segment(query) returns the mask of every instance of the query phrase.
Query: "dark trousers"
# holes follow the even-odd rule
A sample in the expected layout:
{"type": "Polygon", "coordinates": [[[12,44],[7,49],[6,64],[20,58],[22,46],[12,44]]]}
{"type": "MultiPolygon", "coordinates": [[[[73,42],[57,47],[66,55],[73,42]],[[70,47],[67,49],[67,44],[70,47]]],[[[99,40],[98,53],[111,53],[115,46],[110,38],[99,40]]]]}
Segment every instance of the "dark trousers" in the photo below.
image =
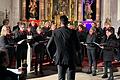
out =
{"type": "Polygon", "coordinates": [[[92,64],[94,68],[96,71],[96,65],[97,67],[96,62],[95,53],[95,49],[87,49],[87,53],[89,62],[90,69],[92,69],[92,64]]]}
{"type": "Polygon", "coordinates": [[[28,46],[27,45],[25,46],[20,46],[22,45],[18,46],[17,47],[16,59],[17,61],[17,68],[21,67],[21,61],[24,62],[22,61],[27,60],[27,52],[28,46]]]}
{"type": "Polygon", "coordinates": [[[37,44],[39,45],[35,45],[33,48],[34,53],[35,51],[35,58],[36,56],[35,63],[35,71],[37,75],[38,69],[38,63],[39,65],[39,72],[42,73],[42,65],[44,57],[45,50],[45,46],[42,44],[37,44]]]}
{"type": "Polygon", "coordinates": [[[65,77],[67,71],[67,80],[75,80],[75,66],[73,65],[57,65],[58,71],[58,80],[65,80],[65,77]]]}
{"type": "Polygon", "coordinates": [[[108,70],[109,67],[110,71],[110,76],[113,76],[112,63],[112,61],[104,61],[104,74],[107,75],[108,73],[107,69],[108,70]]]}
{"type": "Polygon", "coordinates": [[[9,66],[7,67],[11,68],[15,67],[13,64],[14,59],[15,55],[15,48],[13,47],[9,47],[8,49],[7,47],[9,59],[9,66]]]}
{"type": "Polygon", "coordinates": [[[84,45],[80,45],[81,47],[78,53],[79,61],[80,65],[78,66],[82,67],[82,61],[83,63],[85,52],[84,54],[85,46],[84,45]]]}

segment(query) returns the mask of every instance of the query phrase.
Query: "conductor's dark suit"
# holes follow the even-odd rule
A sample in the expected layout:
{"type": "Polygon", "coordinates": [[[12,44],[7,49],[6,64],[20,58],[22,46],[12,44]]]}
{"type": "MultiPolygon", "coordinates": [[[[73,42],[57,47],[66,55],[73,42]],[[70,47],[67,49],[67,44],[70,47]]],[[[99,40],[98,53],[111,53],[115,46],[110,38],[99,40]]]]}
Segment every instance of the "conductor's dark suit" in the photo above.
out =
{"type": "MultiPolygon", "coordinates": [[[[58,80],[65,80],[65,76],[66,70],[68,74],[67,75],[67,80],[75,80],[75,70],[76,54],[75,55],[76,51],[79,51],[79,45],[77,37],[76,32],[75,30],[72,30],[66,27],[62,27],[58,29],[57,28],[54,32],[53,30],[52,36],[49,42],[48,43],[47,47],[48,51],[48,54],[50,50],[49,49],[49,48],[53,41],[55,42],[56,47],[56,51],[54,55],[54,59],[56,66],[57,64],[58,70],[58,80]]],[[[51,56],[51,53],[50,54],[51,56]]]]}

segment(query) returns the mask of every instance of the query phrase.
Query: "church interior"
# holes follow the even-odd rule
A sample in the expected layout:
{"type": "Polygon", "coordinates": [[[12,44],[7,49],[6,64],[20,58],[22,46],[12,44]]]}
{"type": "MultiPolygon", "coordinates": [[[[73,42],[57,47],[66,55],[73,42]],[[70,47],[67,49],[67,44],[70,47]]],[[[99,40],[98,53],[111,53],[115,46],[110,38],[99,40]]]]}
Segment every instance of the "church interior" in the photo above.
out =
{"type": "MultiPolygon", "coordinates": [[[[34,17],[33,19],[33,15],[31,18],[30,7],[31,7],[29,2],[33,0],[6,0],[2,1],[2,0],[0,2],[1,7],[0,8],[0,25],[2,25],[2,23],[3,19],[7,18],[11,21],[10,22],[11,27],[17,24],[17,22],[21,20],[22,21],[29,22],[31,20],[37,20],[38,22],[50,20],[54,20],[57,26],[59,23],[59,16],[63,15],[63,14],[68,16],[70,22],[71,21],[87,21],[85,20],[89,17],[85,15],[86,10],[85,5],[86,1],[89,1],[90,5],[90,6],[91,12],[90,10],[91,19],[94,21],[100,21],[100,23],[102,27],[106,19],[107,18],[111,19],[112,26],[113,26],[117,29],[119,27],[120,23],[120,5],[119,7],[120,1],[118,0],[114,0],[116,1],[110,0],[35,0],[36,3],[35,4],[36,6],[32,5],[36,8],[35,14],[33,11],[34,17]],[[114,7],[113,5],[114,3],[114,7]]],[[[89,13],[89,10],[88,11],[89,13]]]]}
{"type": "MultiPolygon", "coordinates": [[[[61,25],[60,18],[62,15],[66,15],[69,21],[68,26],[71,29],[78,30],[80,25],[84,26],[88,31],[94,26],[98,25],[101,29],[105,29],[106,24],[114,28],[116,37],[119,40],[118,43],[120,42],[120,0],[0,0],[0,35],[2,35],[2,26],[6,25],[5,23],[4,25],[4,21],[7,20],[9,21],[7,25],[7,26],[9,26],[13,35],[16,35],[17,27],[15,31],[14,32],[15,26],[24,25],[24,28],[28,31],[27,38],[29,41],[31,38],[32,33],[29,32],[30,27],[34,25],[35,28],[36,26],[36,31],[39,30],[44,31],[45,28],[44,29],[45,26],[50,28],[48,31],[54,30],[55,29],[60,28],[61,25]]],[[[43,66],[43,70],[44,74],[42,75],[38,75],[34,74],[34,70],[36,70],[36,57],[37,57],[32,50],[33,50],[30,44],[28,44],[29,42],[26,43],[27,47],[27,51],[25,61],[27,65],[25,68],[27,67],[26,73],[22,73],[24,74],[20,80],[56,80],[57,78],[57,70],[54,64],[54,63],[49,57],[46,50],[44,51],[45,55],[44,56],[44,60],[42,64],[43,66]]],[[[100,59],[97,64],[98,68],[97,72],[100,74],[94,77],[88,74],[85,74],[87,70],[86,68],[87,67],[89,62],[87,56],[87,50],[84,46],[83,54],[84,52],[84,57],[83,61],[82,66],[86,66],[83,68],[83,72],[81,74],[81,70],[79,73],[79,68],[76,76],[76,80],[105,80],[101,78],[101,72],[104,66],[103,61],[100,59]]],[[[114,80],[120,80],[120,44],[119,47],[119,53],[117,58],[119,58],[118,61],[114,61],[112,62],[116,71],[118,72],[114,74],[117,75],[114,80]]],[[[20,65],[22,66],[18,66],[18,63],[15,55],[12,56],[14,56],[12,61],[11,64],[10,68],[17,68],[23,66],[24,60],[20,65]]],[[[50,38],[52,33],[51,33],[46,36],[44,44],[46,48],[47,43],[50,38]]],[[[40,66],[38,67],[37,65],[37,69],[40,71],[40,66]]],[[[45,29],[45,31],[46,32],[41,35],[43,35],[48,32],[45,29]]],[[[17,42],[16,44],[18,45],[22,44],[17,42]]],[[[98,51],[96,52],[99,52],[99,48],[98,51]]],[[[38,64],[39,65],[42,65],[40,64],[42,63],[38,64]]],[[[22,70],[25,71],[25,70],[26,69],[22,70]]],[[[1,43],[0,46],[1,48],[1,43]]],[[[109,79],[112,80],[114,79],[109,79]]]]}

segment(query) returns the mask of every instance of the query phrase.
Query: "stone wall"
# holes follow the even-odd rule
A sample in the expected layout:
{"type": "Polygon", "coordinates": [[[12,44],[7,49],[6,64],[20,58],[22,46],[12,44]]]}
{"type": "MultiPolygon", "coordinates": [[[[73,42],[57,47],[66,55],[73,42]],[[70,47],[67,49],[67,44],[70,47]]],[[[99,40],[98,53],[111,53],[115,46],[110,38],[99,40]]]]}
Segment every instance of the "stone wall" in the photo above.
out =
{"type": "Polygon", "coordinates": [[[7,9],[9,17],[8,15],[8,18],[11,19],[11,0],[0,0],[0,26],[2,22],[4,18],[5,19],[6,10],[5,12],[6,8],[7,9]]]}
{"type": "MultiPolygon", "coordinates": [[[[116,30],[117,32],[117,30],[120,25],[120,0],[100,0],[101,2],[101,14],[102,28],[104,23],[104,22],[107,17],[110,18],[111,18],[112,24],[115,28],[116,30]]],[[[0,25],[1,25],[3,20],[5,17],[5,12],[6,8],[8,12],[8,17],[10,20],[10,24],[11,26],[16,25],[16,24],[20,19],[20,12],[21,14],[20,10],[21,6],[20,8],[20,1],[22,0],[0,0],[0,25]]]]}
{"type": "Polygon", "coordinates": [[[119,7],[120,3],[120,0],[110,0],[111,5],[110,3],[111,7],[110,5],[110,15],[112,23],[112,26],[115,27],[116,33],[117,33],[118,26],[119,28],[120,26],[120,12],[118,12],[120,9],[120,5],[119,7]]]}
{"type": "Polygon", "coordinates": [[[12,3],[11,10],[12,14],[11,21],[12,19],[11,24],[13,26],[17,24],[17,23],[20,19],[20,2],[19,1],[21,0],[11,0],[11,5],[12,3]]]}
{"type": "Polygon", "coordinates": [[[115,29],[115,32],[117,35],[118,27],[120,27],[120,0],[101,0],[101,18],[102,24],[101,24],[103,28],[105,20],[107,17],[110,18],[111,18],[112,24],[112,25],[115,29]]]}
{"type": "Polygon", "coordinates": [[[0,27],[2,24],[2,22],[4,18],[4,12],[2,11],[0,11],[0,27]]]}
{"type": "Polygon", "coordinates": [[[20,17],[20,8],[19,10],[20,5],[19,7],[20,3],[19,0],[0,0],[0,26],[3,20],[4,19],[5,19],[6,14],[6,10],[7,8],[8,16],[8,17],[10,21],[10,25],[13,26],[14,25],[19,21],[20,17]]]}

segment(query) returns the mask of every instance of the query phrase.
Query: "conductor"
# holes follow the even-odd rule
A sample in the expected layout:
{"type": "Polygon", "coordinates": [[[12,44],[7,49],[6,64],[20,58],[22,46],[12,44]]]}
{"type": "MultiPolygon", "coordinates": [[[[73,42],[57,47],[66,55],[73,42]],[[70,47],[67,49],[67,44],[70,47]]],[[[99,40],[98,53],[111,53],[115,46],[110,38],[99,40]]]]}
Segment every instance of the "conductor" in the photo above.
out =
{"type": "Polygon", "coordinates": [[[58,80],[65,80],[65,75],[67,71],[67,80],[75,80],[75,67],[76,51],[79,51],[79,45],[76,33],[76,31],[74,30],[69,29],[67,25],[68,25],[68,18],[64,15],[60,17],[61,25],[61,27],[53,31],[52,36],[47,46],[48,52],[48,54],[50,50],[48,49],[52,46],[50,46],[54,40],[56,48],[56,51],[54,55],[54,59],[56,66],[57,64],[58,74],[58,80]]]}

